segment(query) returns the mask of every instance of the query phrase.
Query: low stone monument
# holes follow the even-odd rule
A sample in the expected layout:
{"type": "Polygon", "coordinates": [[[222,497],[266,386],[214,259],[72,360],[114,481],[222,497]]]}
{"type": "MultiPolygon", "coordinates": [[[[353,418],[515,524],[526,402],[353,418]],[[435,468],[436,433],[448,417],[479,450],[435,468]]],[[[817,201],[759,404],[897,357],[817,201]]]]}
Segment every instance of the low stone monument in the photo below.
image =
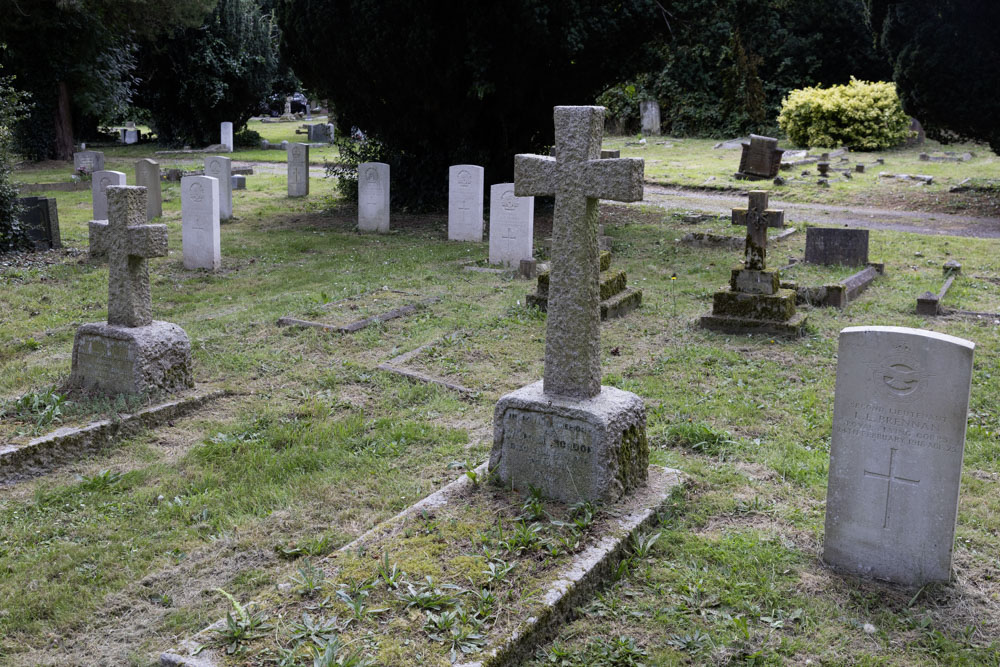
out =
{"type": "Polygon", "coordinates": [[[585,500],[613,501],[646,481],[648,462],[644,403],[636,394],[601,385],[600,352],[599,269],[597,234],[598,200],[639,201],[643,196],[643,161],[639,159],[599,159],[605,109],[601,107],[556,107],[554,111],[555,131],[555,157],[515,155],[515,195],[520,196],[555,196],[550,301],[547,321],[544,379],[501,397],[494,411],[494,443],[488,467],[503,484],[521,490],[538,488],[544,496],[566,502],[585,500]]]}
{"type": "Polygon", "coordinates": [[[335,137],[334,125],[330,123],[315,124],[307,125],[307,133],[308,141],[315,143],[332,143],[335,137]]]}
{"type": "Polygon", "coordinates": [[[805,261],[813,264],[828,265],[865,266],[869,260],[869,230],[863,229],[831,228],[817,228],[809,227],[806,231],[805,261]]]}
{"type": "Polygon", "coordinates": [[[502,265],[508,267],[519,267],[521,260],[532,259],[533,252],[534,197],[517,197],[514,193],[514,183],[504,183],[491,186],[489,234],[489,263],[502,265]]]}
{"type": "Polygon", "coordinates": [[[220,144],[222,144],[228,152],[234,152],[233,122],[222,122],[220,126],[220,144]]]}
{"type": "MultiPolygon", "coordinates": [[[[600,317],[601,321],[623,317],[642,305],[643,293],[641,289],[628,286],[626,270],[611,268],[611,251],[601,250],[599,257],[599,303],[600,317]]],[[[551,275],[549,270],[541,270],[536,273],[537,282],[536,291],[526,295],[525,304],[547,312],[550,293],[550,281],[551,275]]]]}
{"type": "Polygon", "coordinates": [[[106,191],[109,186],[122,186],[126,184],[126,176],[123,172],[113,171],[95,171],[92,177],[92,212],[94,220],[108,220],[108,204],[106,191]]]}
{"type": "Polygon", "coordinates": [[[231,185],[233,190],[246,190],[246,176],[241,174],[235,174],[231,176],[231,185]]]}
{"type": "Polygon", "coordinates": [[[827,500],[823,560],[845,571],[916,587],[950,578],[975,343],[948,335],[900,327],[848,327],[840,333],[827,500]]]}
{"type": "Polygon", "coordinates": [[[182,247],[184,267],[188,269],[204,269],[215,271],[221,268],[219,193],[219,182],[216,178],[208,176],[185,176],[181,182],[182,228],[182,247]]]}
{"type": "Polygon", "coordinates": [[[449,170],[448,240],[482,242],[483,236],[484,168],[474,165],[452,165],[449,170]]]}
{"type": "Polygon", "coordinates": [[[109,264],[108,321],[84,324],[77,331],[74,340],[70,383],[72,387],[109,394],[140,394],[161,391],[179,391],[193,386],[190,342],[185,332],[176,324],[152,320],[148,258],[167,255],[167,226],[145,224],[146,209],[144,188],[136,186],[109,186],[108,193],[110,215],[108,222],[99,234],[107,236],[102,241],[107,250],[109,264]]]}
{"type": "Polygon", "coordinates": [[[21,208],[19,219],[21,227],[36,251],[61,248],[61,239],[56,198],[35,197],[17,198],[17,201],[21,208]]]}
{"type": "Polygon", "coordinates": [[[640,103],[641,129],[643,134],[657,136],[661,135],[661,120],[660,107],[657,100],[645,100],[640,103]]]}
{"type": "Polygon", "coordinates": [[[367,231],[385,233],[389,231],[390,225],[390,169],[388,163],[360,163],[358,170],[358,226],[360,231],[367,231]]]}
{"type": "Polygon", "coordinates": [[[232,159],[220,156],[206,157],[204,174],[218,180],[219,220],[230,220],[233,216],[233,204],[231,178],[232,172],[232,159]]]}
{"type": "Polygon", "coordinates": [[[309,195],[309,146],[303,143],[292,143],[287,150],[287,193],[289,197],[300,197],[309,195]]]}
{"type": "Polygon", "coordinates": [[[162,216],[162,196],[159,164],[151,159],[145,158],[137,161],[135,168],[135,184],[146,188],[147,221],[162,216]]]}
{"type": "Polygon", "coordinates": [[[700,318],[701,327],[725,333],[763,333],[771,335],[795,337],[803,335],[806,319],[801,313],[796,313],[796,291],[791,289],[781,289],[778,271],[766,271],[767,230],[778,217],[783,218],[783,212],[768,209],[768,191],[750,191],[746,218],[747,234],[745,244],[745,261],[731,270],[729,289],[718,290],[713,296],[713,312],[700,318]]]}
{"type": "Polygon", "coordinates": [[[752,180],[761,179],[772,179],[777,176],[780,169],[782,155],[785,150],[777,148],[778,140],[774,138],[751,134],[749,143],[742,143],[742,151],[739,169],[735,176],[736,178],[752,180]]]}
{"type": "Polygon", "coordinates": [[[78,171],[82,170],[90,174],[104,170],[105,162],[105,157],[103,152],[87,150],[73,153],[74,165],[74,170],[78,171]]]}

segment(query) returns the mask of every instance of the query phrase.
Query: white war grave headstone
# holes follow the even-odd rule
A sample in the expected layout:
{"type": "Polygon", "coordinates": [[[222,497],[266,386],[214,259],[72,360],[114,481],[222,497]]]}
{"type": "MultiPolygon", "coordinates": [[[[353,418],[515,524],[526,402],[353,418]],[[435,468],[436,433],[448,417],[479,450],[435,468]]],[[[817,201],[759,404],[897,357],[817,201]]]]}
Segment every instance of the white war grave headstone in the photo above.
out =
{"type": "Polygon", "coordinates": [[[162,216],[162,196],[159,164],[151,159],[146,158],[137,160],[135,168],[135,184],[146,188],[147,221],[162,216]]]}
{"type": "Polygon", "coordinates": [[[97,233],[104,237],[101,242],[107,249],[109,269],[108,322],[87,323],[78,328],[74,339],[70,385],[84,390],[112,394],[139,394],[158,391],[177,391],[193,386],[190,343],[186,333],[176,324],[152,320],[148,258],[167,255],[167,230],[164,224],[146,225],[145,188],[136,186],[110,186],[108,190],[109,218],[107,225],[97,233]]]}
{"type": "Polygon", "coordinates": [[[614,501],[646,481],[648,462],[644,403],[636,394],[601,385],[600,351],[599,264],[597,217],[599,199],[638,201],[643,197],[643,161],[639,159],[600,159],[605,109],[594,106],[554,108],[555,156],[515,155],[515,194],[519,196],[554,196],[553,236],[543,380],[501,397],[494,412],[494,442],[488,467],[504,484],[520,490],[539,489],[544,496],[569,503],[581,500],[614,501]]]}
{"type": "Polygon", "coordinates": [[[950,579],[975,344],[967,340],[935,332],[898,327],[872,326],[846,328],[840,333],[825,526],[824,560],[835,567],[861,575],[913,586],[950,579]]]}
{"type": "Polygon", "coordinates": [[[217,178],[206,176],[188,176],[181,179],[183,265],[188,269],[204,269],[215,271],[221,267],[219,192],[220,185],[217,178]]]}
{"type": "Polygon", "coordinates": [[[233,152],[234,148],[233,126],[233,122],[222,122],[220,126],[220,143],[225,147],[228,152],[233,152]]]}
{"type": "Polygon", "coordinates": [[[309,145],[302,143],[291,143],[287,149],[287,191],[288,197],[300,197],[309,195],[309,145]]]}
{"type": "Polygon", "coordinates": [[[231,165],[232,159],[220,156],[213,156],[205,158],[205,175],[217,179],[219,183],[218,193],[219,201],[219,216],[221,220],[230,220],[233,216],[233,203],[231,178],[232,174],[231,165]]]}
{"type": "Polygon", "coordinates": [[[484,168],[476,165],[452,165],[449,170],[448,240],[481,242],[483,237],[484,168]]]}
{"type": "Polygon", "coordinates": [[[390,169],[387,163],[360,163],[358,170],[358,226],[360,231],[370,231],[385,233],[389,231],[390,183],[390,169]]]}
{"type": "Polygon", "coordinates": [[[112,185],[119,186],[126,184],[126,176],[123,172],[113,171],[98,171],[93,173],[92,182],[92,206],[93,220],[108,220],[108,202],[106,192],[107,188],[112,185]]]}
{"type": "Polygon", "coordinates": [[[533,235],[534,197],[517,197],[514,192],[514,182],[491,185],[489,237],[489,264],[501,264],[507,267],[518,267],[521,260],[533,258],[533,235]]]}

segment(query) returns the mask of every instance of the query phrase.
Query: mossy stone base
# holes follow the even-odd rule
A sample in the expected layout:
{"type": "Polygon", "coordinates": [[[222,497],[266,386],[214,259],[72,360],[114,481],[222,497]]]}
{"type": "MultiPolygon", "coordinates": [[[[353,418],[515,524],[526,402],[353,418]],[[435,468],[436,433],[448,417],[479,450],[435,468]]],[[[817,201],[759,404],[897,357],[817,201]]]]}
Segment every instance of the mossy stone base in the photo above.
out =
{"type": "MultiPolygon", "coordinates": [[[[642,290],[637,288],[627,288],[621,292],[601,301],[600,305],[601,321],[623,317],[633,310],[641,306],[643,294],[642,290]]],[[[529,293],[526,297],[526,304],[545,312],[547,308],[547,296],[542,296],[535,293],[529,293]]]]}
{"type": "Polygon", "coordinates": [[[763,294],[755,294],[725,290],[716,292],[713,297],[713,308],[712,315],[718,316],[744,318],[754,320],[789,321],[795,314],[796,293],[791,290],[785,290],[779,289],[776,294],[769,295],[763,294]]]}
{"type": "Polygon", "coordinates": [[[763,334],[785,338],[795,338],[804,336],[807,317],[799,312],[787,321],[765,320],[733,316],[707,315],[700,318],[700,325],[704,328],[722,333],[741,334],[763,334]]]}
{"type": "Polygon", "coordinates": [[[780,288],[780,281],[778,273],[773,271],[743,269],[742,265],[731,269],[730,287],[732,291],[753,294],[772,295],[777,293],[780,288]]]}
{"type": "MultiPolygon", "coordinates": [[[[611,259],[611,252],[600,252],[600,258],[599,295],[600,299],[600,315],[602,320],[621,317],[639,307],[642,302],[642,289],[627,288],[627,273],[623,270],[614,270],[610,269],[611,259]]],[[[538,273],[536,292],[526,295],[526,304],[545,312],[547,308],[550,276],[548,270],[538,273]]]]}

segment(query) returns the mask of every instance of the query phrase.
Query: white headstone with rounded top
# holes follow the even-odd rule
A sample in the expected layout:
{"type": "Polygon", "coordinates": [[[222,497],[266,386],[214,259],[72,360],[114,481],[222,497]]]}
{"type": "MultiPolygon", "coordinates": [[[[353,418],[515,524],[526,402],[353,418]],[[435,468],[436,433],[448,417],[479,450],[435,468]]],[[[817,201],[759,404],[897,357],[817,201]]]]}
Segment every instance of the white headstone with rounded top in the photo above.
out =
{"type": "Polygon", "coordinates": [[[360,164],[358,168],[358,226],[360,231],[370,231],[385,233],[389,231],[390,217],[390,169],[388,164],[368,162],[360,164]]]}
{"type": "Polygon", "coordinates": [[[508,267],[518,267],[521,260],[533,258],[533,229],[534,197],[519,197],[515,195],[513,182],[491,185],[489,237],[489,264],[501,264],[508,267]]]}
{"type": "Polygon", "coordinates": [[[454,165],[449,168],[448,240],[482,242],[483,232],[484,168],[476,165],[454,165]]]}
{"type": "Polygon", "coordinates": [[[188,176],[181,179],[182,229],[182,246],[184,267],[188,269],[206,269],[214,271],[221,267],[219,195],[219,180],[209,176],[188,176]]]}

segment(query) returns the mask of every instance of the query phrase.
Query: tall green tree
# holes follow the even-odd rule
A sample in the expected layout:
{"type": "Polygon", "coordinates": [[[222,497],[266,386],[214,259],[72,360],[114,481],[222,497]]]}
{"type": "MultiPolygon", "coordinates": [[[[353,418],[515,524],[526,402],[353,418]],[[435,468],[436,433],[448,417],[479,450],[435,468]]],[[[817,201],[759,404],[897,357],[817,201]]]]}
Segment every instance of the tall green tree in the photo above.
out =
{"type": "Polygon", "coordinates": [[[447,187],[446,168],[453,163],[483,164],[490,182],[511,178],[513,155],[552,143],[552,107],[561,104],[587,104],[611,82],[638,65],[634,57],[659,20],[654,0],[565,0],[557,3],[540,0],[488,0],[472,3],[449,0],[279,0],[278,11],[283,51],[303,84],[330,101],[342,126],[356,125],[387,147],[384,157],[393,167],[393,204],[421,209],[443,203],[447,187]]]}
{"type": "Polygon", "coordinates": [[[233,122],[236,129],[242,127],[271,90],[271,85],[278,73],[278,35],[271,14],[262,12],[258,0],[220,0],[203,25],[178,31],[163,40],[145,45],[141,58],[139,96],[143,107],[149,110],[152,124],[162,141],[173,143],[218,143],[219,125],[223,120],[233,122]]]}
{"type": "Polygon", "coordinates": [[[988,142],[994,152],[1000,153],[1000,42],[996,29],[1000,23],[1000,1],[988,0],[866,0],[869,20],[878,43],[888,57],[903,106],[908,113],[919,119],[929,136],[940,140],[970,139],[988,142]]]}
{"type": "Polygon", "coordinates": [[[33,107],[30,116],[21,123],[18,130],[19,147],[28,157],[70,159],[75,139],[92,137],[99,121],[119,115],[129,105],[135,86],[134,71],[136,44],[153,39],[176,26],[199,24],[218,0],[6,0],[0,0],[0,41],[8,45],[0,60],[32,96],[33,107]]]}
{"type": "MultiPolygon", "coordinates": [[[[15,77],[3,75],[3,68],[0,64],[0,252],[18,249],[27,245],[27,238],[19,224],[17,199],[18,193],[12,181],[12,168],[15,157],[14,150],[14,129],[21,116],[25,113],[27,107],[25,94],[14,87],[15,77]]],[[[5,48],[0,44],[0,52],[5,48]]]]}

